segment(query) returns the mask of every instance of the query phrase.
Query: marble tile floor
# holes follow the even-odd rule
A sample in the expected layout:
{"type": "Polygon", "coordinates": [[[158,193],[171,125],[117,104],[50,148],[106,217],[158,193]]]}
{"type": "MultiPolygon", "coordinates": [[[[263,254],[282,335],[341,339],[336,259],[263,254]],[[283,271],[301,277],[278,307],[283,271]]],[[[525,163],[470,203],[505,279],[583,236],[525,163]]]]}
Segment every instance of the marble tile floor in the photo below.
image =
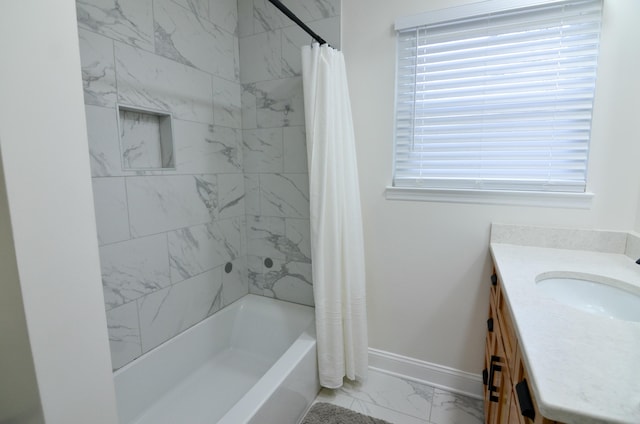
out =
{"type": "Polygon", "coordinates": [[[482,424],[484,418],[482,400],[469,397],[383,373],[376,370],[370,370],[368,380],[361,384],[346,380],[342,388],[334,390],[323,388],[314,402],[326,402],[347,408],[366,415],[385,420],[393,424],[482,424]]]}

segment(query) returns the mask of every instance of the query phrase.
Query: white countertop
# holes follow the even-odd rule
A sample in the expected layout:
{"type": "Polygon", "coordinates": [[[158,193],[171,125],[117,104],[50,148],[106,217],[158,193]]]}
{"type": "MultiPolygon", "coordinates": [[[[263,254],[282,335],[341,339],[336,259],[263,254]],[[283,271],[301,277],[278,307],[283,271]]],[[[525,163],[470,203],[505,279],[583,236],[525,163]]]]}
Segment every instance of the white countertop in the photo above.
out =
{"type": "Polygon", "coordinates": [[[605,318],[569,307],[541,294],[536,287],[536,276],[548,272],[561,272],[599,275],[632,284],[640,290],[640,266],[625,254],[517,245],[491,242],[491,250],[513,318],[523,358],[530,375],[532,389],[542,415],[550,419],[568,423],[640,423],[640,323],[605,318]]]}

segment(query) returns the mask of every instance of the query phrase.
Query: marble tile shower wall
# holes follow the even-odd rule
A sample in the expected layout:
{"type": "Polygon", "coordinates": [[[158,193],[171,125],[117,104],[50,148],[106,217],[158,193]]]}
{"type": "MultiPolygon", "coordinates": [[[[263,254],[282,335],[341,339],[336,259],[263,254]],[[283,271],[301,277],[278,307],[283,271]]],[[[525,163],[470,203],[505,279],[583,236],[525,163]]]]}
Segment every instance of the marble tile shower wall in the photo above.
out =
{"type": "MultiPolygon", "coordinates": [[[[313,306],[310,241],[308,177],[306,153],[300,47],[311,42],[311,38],[266,0],[238,0],[238,25],[240,60],[240,80],[242,88],[242,145],[245,175],[249,292],[313,306]]],[[[299,17],[333,46],[339,48],[340,32],[340,0],[284,0],[285,4],[299,17]]]]}
{"type": "MultiPolygon", "coordinates": [[[[245,196],[242,153],[241,94],[236,0],[77,0],[77,7],[88,134],[103,282],[113,366],[118,368],[248,293],[245,196]],[[170,113],[173,117],[173,169],[131,169],[146,162],[135,155],[148,148],[133,141],[120,143],[117,104],[170,113]]],[[[138,133],[153,127],[143,120],[129,120],[121,129],[138,133]]],[[[302,184],[299,176],[291,176],[292,184],[302,184]]]]}

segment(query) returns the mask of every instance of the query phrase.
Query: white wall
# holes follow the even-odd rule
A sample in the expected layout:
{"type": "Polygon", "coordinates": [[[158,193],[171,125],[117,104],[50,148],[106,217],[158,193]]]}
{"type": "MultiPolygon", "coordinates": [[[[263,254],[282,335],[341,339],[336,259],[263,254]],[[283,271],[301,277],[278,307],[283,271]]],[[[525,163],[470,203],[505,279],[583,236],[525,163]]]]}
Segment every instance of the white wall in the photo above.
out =
{"type": "Polygon", "coordinates": [[[2,339],[0,346],[0,400],[0,423],[43,423],[44,419],[41,408],[34,366],[32,359],[26,324],[10,221],[2,163],[0,157],[0,267],[2,274],[0,281],[0,332],[2,339]]]}
{"type": "Polygon", "coordinates": [[[343,47],[347,65],[356,134],[365,231],[370,347],[474,373],[481,371],[489,286],[490,260],[488,249],[490,222],[496,222],[621,230],[632,230],[636,224],[640,175],[640,128],[637,124],[640,113],[640,62],[635,41],[640,39],[640,27],[636,24],[640,11],[640,2],[633,0],[607,0],[605,8],[587,190],[596,193],[590,210],[421,202],[389,201],[384,199],[384,189],[391,183],[395,52],[393,24],[397,17],[465,3],[460,0],[402,0],[374,2],[363,0],[348,0],[342,5],[343,47]]]}
{"type": "Polygon", "coordinates": [[[638,194],[638,199],[637,212],[635,224],[634,229],[635,232],[640,233],[640,189],[639,187],[638,194]]]}
{"type": "MultiPolygon", "coordinates": [[[[97,241],[91,187],[74,0],[47,2],[32,0],[3,1],[0,17],[0,50],[3,56],[0,70],[0,143],[17,270],[24,306],[24,311],[43,416],[46,423],[116,423],[117,419],[99,268],[97,241]]],[[[16,331],[25,331],[16,324],[16,331]]]]}
{"type": "Polygon", "coordinates": [[[635,231],[640,233],[640,194],[639,192],[638,201],[638,206],[637,208],[638,212],[635,225],[634,230],[635,231]]]}

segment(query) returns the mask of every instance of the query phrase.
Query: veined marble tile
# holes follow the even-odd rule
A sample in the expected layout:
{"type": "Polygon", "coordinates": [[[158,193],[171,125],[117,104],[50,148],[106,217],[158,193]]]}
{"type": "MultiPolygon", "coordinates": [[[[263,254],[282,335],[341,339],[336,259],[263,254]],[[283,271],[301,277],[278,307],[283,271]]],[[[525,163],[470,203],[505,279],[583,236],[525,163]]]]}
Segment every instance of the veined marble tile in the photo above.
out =
{"type": "Polygon", "coordinates": [[[245,174],[245,211],[247,216],[260,216],[260,201],[259,174],[245,174]]]}
{"type": "Polygon", "coordinates": [[[284,151],[284,173],[308,173],[308,166],[306,140],[306,132],[304,126],[295,126],[293,127],[287,127],[283,128],[284,151]]]}
{"type": "Polygon", "coordinates": [[[131,233],[135,236],[146,235],[205,223],[210,221],[215,214],[217,206],[217,186],[216,175],[187,175],[128,177],[126,181],[129,208],[131,233]]]}
{"type": "Polygon", "coordinates": [[[366,383],[354,382],[346,380],[344,386],[336,391],[339,393],[343,393],[354,398],[382,407],[391,409],[421,419],[426,419],[429,417],[432,400],[434,399],[434,388],[429,386],[390,375],[377,372],[370,372],[366,383]]]}
{"type": "Polygon", "coordinates": [[[279,31],[271,31],[241,38],[239,39],[240,61],[240,80],[243,84],[260,81],[271,80],[282,77],[282,67],[281,58],[282,54],[281,45],[281,32],[279,31]]]}
{"type": "MultiPolygon", "coordinates": [[[[340,0],[299,0],[286,3],[287,7],[304,22],[310,24],[308,22],[340,15],[340,0]]],[[[266,0],[254,0],[254,32],[256,33],[288,27],[296,25],[266,0]]],[[[327,38],[323,34],[319,34],[326,40],[327,38]]]]}
{"type": "Polygon", "coordinates": [[[212,87],[214,107],[213,113],[214,115],[214,122],[216,125],[239,129],[242,127],[241,87],[238,82],[225,80],[214,76],[212,78],[213,87],[212,87]]]}
{"type": "Polygon", "coordinates": [[[155,53],[186,65],[194,67],[233,81],[236,77],[235,42],[234,36],[214,25],[207,19],[203,19],[192,11],[179,6],[172,0],[154,0],[155,32],[155,53]]]}
{"type": "Polygon", "coordinates": [[[482,424],[484,420],[483,401],[478,399],[474,399],[464,396],[458,395],[439,389],[435,389],[433,397],[431,412],[429,421],[435,424],[482,424]]]}
{"type": "Polygon", "coordinates": [[[260,202],[262,214],[266,216],[300,218],[309,218],[309,188],[308,175],[304,174],[262,174],[260,177],[260,202]]]}
{"type": "Polygon", "coordinates": [[[175,3],[189,10],[193,13],[199,16],[204,18],[208,18],[209,14],[209,0],[171,0],[175,3]]]}
{"type": "Polygon", "coordinates": [[[238,173],[239,174],[218,174],[218,205],[217,216],[219,219],[239,216],[244,217],[245,213],[244,200],[245,196],[244,185],[244,179],[243,175],[238,173]]]}
{"type": "Polygon", "coordinates": [[[234,63],[233,61],[234,69],[234,77],[232,81],[239,84],[240,82],[240,59],[239,38],[235,35],[233,35],[234,63]]]}
{"type": "Polygon", "coordinates": [[[267,128],[305,125],[302,79],[298,77],[277,80],[258,82],[253,85],[254,90],[253,93],[256,97],[256,118],[258,128],[267,128]]]}
{"type": "Polygon", "coordinates": [[[112,176],[123,176],[116,112],[115,108],[108,108],[86,105],[85,108],[90,158],[91,173],[93,177],[112,176]]]}
{"type": "Polygon", "coordinates": [[[398,412],[394,410],[379,406],[375,404],[351,397],[342,392],[323,388],[318,395],[316,399],[317,402],[325,402],[346,408],[369,416],[387,421],[396,424],[429,424],[427,420],[418,418],[398,412]]]}
{"type": "Polygon", "coordinates": [[[247,272],[247,264],[246,257],[243,256],[231,262],[232,268],[230,272],[226,273],[225,265],[221,266],[222,270],[222,279],[223,283],[222,298],[222,304],[226,306],[234,302],[250,292],[249,291],[247,272]]]}
{"type": "Polygon", "coordinates": [[[237,0],[238,20],[238,36],[243,37],[254,34],[253,17],[253,0],[237,0]]]}
{"type": "Polygon", "coordinates": [[[247,232],[248,232],[247,227],[247,223],[248,221],[246,215],[239,217],[233,218],[234,225],[238,226],[240,229],[240,250],[239,254],[242,258],[246,256],[248,251],[247,232]]]}
{"type": "MultiPolygon", "coordinates": [[[[258,33],[267,31],[276,30],[291,25],[295,24],[274,6],[266,0],[253,0],[253,21],[254,33],[258,33]]],[[[291,5],[295,2],[288,2],[292,4],[287,4],[287,7],[291,9],[291,5]]],[[[299,17],[304,21],[306,17],[299,17]]]]}
{"type": "Polygon", "coordinates": [[[209,17],[212,22],[232,34],[237,34],[239,17],[238,14],[238,0],[209,0],[209,17]]]}
{"type": "Polygon", "coordinates": [[[116,76],[118,87],[118,101],[125,105],[171,112],[175,118],[206,123],[213,123],[211,83],[211,76],[202,71],[160,56],[116,42],[115,47],[116,65],[117,69],[116,76]]]}
{"type": "MultiPolygon", "coordinates": [[[[213,126],[213,137],[214,143],[221,143],[232,146],[234,149],[229,152],[227,148],[224,155],[227,162],[233,165],[233,170],[229,169],[229,172],[242,172],[243,168],[243,161],[241,143],[242,145],[242,133],[240,129],[221,126],[213,126]]],[[[223,167],[219,167],[217,172],[223,172],[223,167]]]]}
{"type": "Polygon", "coordinates": [[[242,114],[242,129],[253,129],[257,128],[257,101],[255,84],[247,84],[241,86],[242,92],[241,91],[242,114]]]}
{"type": "Polygon", "coordinates": [[[190,327],[218,310],[222,307],[222,282],[221,269],[217,268],[153,293],[138,300],[143,351],[147,352],[160,344],[190,327]]]}
{"type": "Polygon", "coordinates": [[[106,312],[112,367],[115,370],[127,364],[142,354],[137,306],[136,302],[130,302],[116,308],[106,312]]]}
{"type": "Polygon", "coordinates": [[[123,165],[125,169],[155,168],[162,168],[164,164],[161,147],[160,138],[160,121],[158,116],[139,112],[120,110],[119,129],[123,160],[123,165]]]}
{"type": "MultiPolygon", "coordinates": [[[[282,73],[283,77],[301,76],[302,74],[301,46],[311,44],[309,35],[298,26],[293,26],[282,29],[282,73]]],[[[317,30],[316,33],[321,34],[317,30]]],[[[324,38],[324,34],[320,36],[324,38]]]]}
{"type": "Polygon", "coordinates": [[[242,130],[244,168],[246,172],[255,173],[266,173],[270,172],[275,173],[282,172],[284,168],[283,157],[283,132],[282,128],[273,128],[269,129],[242,130]]]}
{"type": "Polygon", "coordinates": [[[76,7],[79,26],[90,31],[99,33],[108,37],[149,51],[153,51],[153,13],[152,0],[121,1],[117,0],[76,0],[76,7]]]}
{"type": "Polygon", "coordinates": [[[290,9],[298,16],[305,20],[316,20],[340,15],[341,5],[341,0],[299,0],[301,1],[292,2],[290,9]]]}
{"type": "Polygon", "coordinates": [[[101,272],[106,305],[108,310],[170,285],[169,256],[167,245],[167,238],[165,234],[130,240],[100,247],[101,272]]]}
{"type": "Polygon", "coordinates": [[[235,77],[234,82],[236,82],[240,83],[240,57],[239,42],[239,38],[234,36],[235,58],[235,77]]]}
{"type": "Polygon", "coordinates": [[[287,241],[285,235],[285,218],[258,216],[248,217],[247,234],[247,253],[250,255],[264,258],[279,259],[286,259],[287,241]]]}
{"type": "Polygon", "coordinates": [[[358,383],[345,380],[345,384],[342,388],[335,390],[323,388],[318,395],[314,402],[325,402],[337,405],[377,418],[398,424],[479,424],[483,422],[483,401],[457,395],[426,385],[409,381],[399,377],[388,375],[374,369],[369,369],[368,380],[363,383],[358,383]]]}
{"type": "Polygon", "coordinates": [[[175,158],[176,156],[176,169],[178,173],[201,174],[227,173],[242,172],[241,131],[236,129],[216,126],[194,122],[178,120],[173,120],[175,158]]]}
{"type": "Polygon", "coordinates": [[[278,299],[311,306],[315,305],[314,304],[311,263],[289,262],[275,259],[271,268],[264,267],[264,276],[263,289],[265,294],[278,299]]]}
{"type": "Polygon", "coordinates": [[[94,202],[98,236],[98,240],[101,245],[130,239],[128,215],[124,178],[92,178],[94,202]]]}
{"type": "Polygon", "coordinates": [[[233,36],[234,60],[234,67],[235,77],[232,82],[235,82],[240,83],[240,39],[235,35],[233,36]]]}
{"type": "MultiPolygon", "coordinates": [[[[296,25],[282,29],[282,75],[286,77],[289,76],[302,76],[302,67],[301,50],[302,46],[311,44],[311,38],[306,32],[296,25]]],[[[310,28],[328,42],[330,46],[340,49],[340,16],[335,16],[307,23],[310,28]]]]}
{"type": "Polygon", "coordinates": [[[237,223],[235,224],[240,226],[240,256],[247,256],[247,252],[249,251],[247,239],[247,224],[248,220],[246,214],[245,216],[234,218],[232,219],[237,223]]]}
{"type": "Polygon", "coordinates": [[[263,259],[259,257],[255,256],[247,255],[247,277],[249,288],[249,293],[259,295],[265,295],[264,290],[264,268],[263,259]]]}
{"type": "Polygon", "coordinates": [[[311,247],[310,224],[309,219],[303,219],[285,218],[285,230],[287,243],[284,252],[288,260],[311,263],[311,247]]]}
{"type": "Polygon", "coordinates": [[[115,69],[114,48],[112,40],[97,34],[82,29],[78,29],[81,60],[84,97],[84,101],[86,105],[109,106],[115,106],[117,97],[115,69]]]}
{"type": "Polygon", "coordinates": [[[265,258],[278,259],[306,263],[311,263],[309,225],[309,220],[301,219],[289,219],[273,217],[257,216],[253,216],[248,218],[247,232],[248,254],[258,256],[265,258]]]}
{"type": "Polygon", "coordinates": [[[171,265],[171,281],[175,283],[212,269],[240,257],[242,245],[241,239],[242,235],[241,228],[243,220],[239,219],[224,219],[215,222],[177,230],[168,233],[169,253],[171,265]]]}

